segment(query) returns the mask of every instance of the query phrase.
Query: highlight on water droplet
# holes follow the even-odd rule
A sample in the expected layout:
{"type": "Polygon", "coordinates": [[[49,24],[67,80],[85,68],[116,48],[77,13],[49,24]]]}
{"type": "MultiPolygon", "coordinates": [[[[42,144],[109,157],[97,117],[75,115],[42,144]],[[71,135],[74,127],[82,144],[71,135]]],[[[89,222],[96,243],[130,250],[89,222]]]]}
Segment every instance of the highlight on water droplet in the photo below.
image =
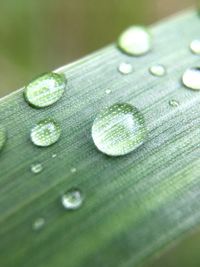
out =
{"type": "Polygon", "coordinates": [[[57,142],[60,137],[61,133],[61,129],[58,123],[54,120],[50,118],[48,118],[39,122],[32,128],[31,133],[31,140],[36,146],[45,147],[49,146],[57,142]]]}
{"type": "Polygon", "coordinates": [[[166,74],[166,70],[164,66],[159,64],[155,64],[157,65],[153,65],[152,68],[151,66],[149,70],[152,75],[160,77],[165,75],[166,74]]]}
{"type": "Polygon", "coordinates": [[[107,89],[106,92],[106,94],[110,94],[112,91],[109,89],[107,89]]]}
{"type": "Polygon", "coordinates": [[[70,173],[74,173],[78,170],[74,167],[73,168],[72,167],[70,171],[72,172],[70,173]]]}
{"type": "Polygon", "coordinates": [[[143,144],[147,136],[147,132],[143,115],[137,108],[129,104],[125,103],[117,103],[107,108],[99,113],[94,121],[92,128],[92,137],[95,144],[98,149],[102,152],[108,155],[113,156],[118,156],[127,154],[131,152],[143,144]]]}
{"type": "Polygon", "coordinates": [[[192,67],[194,68],[190,68],[185,71],[182,77],[182,81],[185,86],[190,89],[196,90],[200,90],[200,67],[192,67]]]}
{"type": "Polygon", "coordinates": [[[24,95],[27,102],[31,105],[35,107],[40,108],[46,107],[51,105],[58,101],[62,96],[64,92],[66,85],[66,80],[65,75],[52,72],[50,73],[46,73],[37,78],[31,82],[26,87],[24,91],[24,95]]]}
{"type": "Polygon", "coordinates": [[[42,172],[43,168],[42,164],[40,163],[35,163],[37,164],[32,164],[31,166],[31,170],[34,174],[38,174],[38,173],[42,172]]]}
{"type": "Polygon", "coordinates": [[[75,210],[81,207],[83,202],[83,197],[81,192],[79,191],[81,190],[76,189],[72,189],[70,190],[63,195],[62,196],[61,201],[64,208],[68,210],[75,210]]]}
{"type": "Polygon", "coordinates": [[[0,125],[0,152],[2,150],[6,142],[6,131],[4,127],[0,125]]]}
{"type": "Polygon", "coordinates": [[[198,39],[194,40],[190,43],[190,47],[191,51],[195,54],[198,54],[199,56],[200,52],[200,40],[196,40],[198,39]]]}
{"type": "Polygon", "coordinates": [[[118,71],[123,74],[130,74],[133,70],[133,68],[131,64],[129,63],[122,62],[118,67],[118,71]]]}
{"type": "Polygon", "coordinates": [[[118,47],[124,52],[130,55],[134,56],[138,56],[143,55],[150,51],[150,50],[152,47],[152,37],[149,31],[149,30],[142,26],[132,26],[123,32],[120,36],[118,40],[118,47]]]}
{"type": "Polygon", "coordinates": [[[52,154],[52,158],[56,158],[57,156],[57,154],[52,154]]]}
{"type": "Polygon", "coordinates": [[[37,218],[34,222],[32,226],[32,229],[36,231],[40,230],[44,227],[45,223],[45,219],[43,218],[37,218]]]}
{"type": "Polygon", "coordinates": [[[180,103],[178,103],[180,102],[174,99],[173,99],[169,101],[169,105],[173,107],[178,107],[180,103]]]}

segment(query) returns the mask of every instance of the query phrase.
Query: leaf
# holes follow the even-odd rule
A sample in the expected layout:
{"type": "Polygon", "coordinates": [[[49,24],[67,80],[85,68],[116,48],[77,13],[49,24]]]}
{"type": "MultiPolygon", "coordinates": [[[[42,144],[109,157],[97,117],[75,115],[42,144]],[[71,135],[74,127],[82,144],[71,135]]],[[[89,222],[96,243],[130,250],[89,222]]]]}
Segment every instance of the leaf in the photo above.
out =
{"type": "Polygon", "coordinates": [[[200,104],[200,93],[185,88],[181,82],[181,76],[187,67],[199,65],[199,57],[191,53],[188,46],[192,40],[199,37],[200,20],[195,11],[189,11],[155,25],[151,28],[154,36],[153,50],[145,56],[136,58],[125,55],[112,45],[74,63],[59,69],[58,72],[64,73],[68,80],[67,90],[61,100],[51,107],[37,110],[27,105],[23,97],[23,89],[0,100],[1,123],[7,130],[7,142],[0,156],[0,261],[2,267],[53,267],[118,266],[122,267],[135,266],[145,261],[153,254],[158,253],[161,249],[177,240],[200,223],[200,205],[198,200],[200,193],[199,145],[200,137],[200,104]],[[92,123],[98,113],[104,108],[117,102],[126,102],[134,105],[144,114],[148,131],[148,140],[136,151],[126,156],[114,158],[106,156],[95,148],[91,135],[92,123]],[[30,130],[38,121],[51,117],[60,123],[62,130],[60,142],[48,148],[37,148],[30,142],[30,130]],[[61,195],[72,188],[78,188],[85,198],[82,207],[75,211],[66,211],[61,203],[61,195]],[[154,77],[149,72],[149,67],[156,63],[163,64],[167,69],[167,74],[163,77],[154,77]],[[131,62],[134,67],[134,73],[123,76],[116,70],[120,62],[131,62]],[[31,165],[41,163],[44,170],[37,175],[31,172],[31,165]],[[169,106],[169,100],[175,100],[180,103],[178,107],[169,106]],[[34,222],[39,223],[42,229],[34,230],[34,222]],[[109,88],[110,94],[105,93],[109,88]]]}

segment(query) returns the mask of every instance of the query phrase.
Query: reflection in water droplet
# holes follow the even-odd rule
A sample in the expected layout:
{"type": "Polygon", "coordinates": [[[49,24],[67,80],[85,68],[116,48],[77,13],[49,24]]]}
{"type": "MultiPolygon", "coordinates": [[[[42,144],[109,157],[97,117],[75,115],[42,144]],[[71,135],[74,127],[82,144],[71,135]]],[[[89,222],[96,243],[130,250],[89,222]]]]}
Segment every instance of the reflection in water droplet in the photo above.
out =
{"type": "Polygon", "coordinates": [[[44,74],[31,82],[25,89],[24,94],[25,98],[29,104],[35,107],[40,108],[46,107],[56,102],[60,99],[64,92],[64,90],[66,86],[66,80],[63,74],[53,73],[48,73],[44,74]]]}
{"type": "Polygon", "coordinates": [[[68,210],[75,210],[79,208],[80,208],[83,202],[83,197],[81,193],[78,189],[72,189],[70,190],[63,195],[61,201],[64,208],[68,210]]]}
{"type": "Polygon", "coordinates": [[[173,107],[178,107],[180,103],[177,101],[177,100],[173,99],[169,101],[169,105],[173,107]]]}
{"type": "Polygon", "coordinates": [[[43,218],[39,218],[37,219],[36,219],[32,226],[32,229],[36,231],[40,230],[41,229],[42,229],[45,224],[45,219],[43,218]]]}
{"type": "Polygon", "coordinates": [[[43,169],[43,168],[42,164],[38,163],[36,164],[31,165],[31,171],[35,174],[36,174],[40,173],[43,169]]]}
{"type": "Polygon", "coordinates": [[[93,140],[98,149],[102,152],[108,155],[113,156],[118,156],[127,154],[132,151],[139,147],[143,143],[146,138],[147,134],[144,118],[141,112],[135,107],[129,104],[124,103],[122,104],[116,104],[103,110],[96,118],[93,124],[92,129],[92,134],[93,140]]]}
{"type": "Polygon", "coordinates": [[[75,173],[77,171],[76,168],[71,168],[71,173],[75,173]]]}
{"type": "Polygon", "coordinates": [[[190,68],[185,71],[182,77],[183,84],[188,88],[191,89],[196,90],[200,90],[200,67],[196,67],[194,68],[190,68]]]}
{"type": "Polygon", "coordinates": [[[3,126],[0,125],[0,152],[2,150],[6,142],[6,132],[3,126]]]}
{"type": "Polygon", "coordinates": [[[106,94],[110,94],[112,91],[109,89],[107,89],[106,92],[106,94]]]}
{"type": "Polygon", "coordinates": [[[35,127],[32,128],[31,133],[31,139],[34,144],[38,146],[45,147],[49,146],[57,142],[61,134],[61,129],[57,122],[56,122],[52,119],[48,118],[37,123],[35,127]]]}
{"type": "Polygon", "coordinates": [[[195,54],[200,54],[200,40],[193,40],[190,45],[190,47],[191,51],[195,54]]]}
{"type": "Polygon", "coordinates": [[[119,72],[123,74],[130,74],[133,70],[133,68],[131,64],[127,63],[121,63],[118,68],[119,72]]]}
{"type": "Polygon", "coordinates": [[[142,55],[146,53],[151,49],[152,45],[152,38],[150,33],[145,27],[139,26],[133,26],[129,28],[121,34],[118,40],[118,47],[124,52],[130,55],[134,56],[138,56],[142,55]]]}
{"type": "Polygon", "coordinates": [[[160,77],[165,75],[166,74],[166,70],[164,66],[162,65],[157,64],[157,65],[152,66],[149,70],[151,74],[153,74],[155,76],[159,76],[160,77]]]}

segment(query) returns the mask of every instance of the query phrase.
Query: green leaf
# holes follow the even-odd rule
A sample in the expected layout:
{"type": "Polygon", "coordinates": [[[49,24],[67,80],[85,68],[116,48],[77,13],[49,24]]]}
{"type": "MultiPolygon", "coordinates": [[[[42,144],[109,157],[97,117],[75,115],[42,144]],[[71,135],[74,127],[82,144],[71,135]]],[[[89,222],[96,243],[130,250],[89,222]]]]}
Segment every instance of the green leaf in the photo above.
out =
{"type": "Polygon", "coordinates": [[[98,267],[129,267],[145,262],[149,257],[180,238],[200,223],[200,204],[198,200],[200,193],[199,145],[200,139],[200,92],[195,92],[184,87],[181,82],[181,76],[188,67],[199,66],[199,56],[192,54],[189,48],[190,41],[199,37],[200,20],[195,11],[189,11],[155,25],[151,28],[154,40],[153,49],[148,55],[140,57],[129,57],[117,49],[116,45],[112,45],[68,66],[61,68],[57,72],[64,73],[68,81],[65,93],[57,103],[50,107],[38,110],[31,107],[24,101],[23,89],[0,100],[0,122],[7,131],[7,141],[0,155],[0,261],[2,267],[98,267]],[[143,113],[148,131],[148,140],[133,153],[122,157],[108,157],[97,150],[91,136],[91,127],[96,116],[104,108],[117,102],[126,102],[135,106],[143,113]],[[62,133],[59,142],[50,147],[40,148],[33,145],[30,139],[30,131],[36,123],[47,118],[55,119],[61,125],[62,133]],[[77,210],[69,211],[62,206],[62,195],[73,188],[79,189],[84,197],[83,205],[77,210]],[[167,74],[162,77],[156,77],[149,73],[149,68],[155,64],[163,64],[167,69],[167,74]],[[116,70],[121,62],[130,62],[134,68],[134,73],[124,76],[116,70]],[[37,174],[30,171],[33,164],[42,164],[43,170],[37,174]],[[180,103],[177,107],[168,105],[172,99],[180,103]],[[106,90],[112,90],[108,95],[106,90]]]}

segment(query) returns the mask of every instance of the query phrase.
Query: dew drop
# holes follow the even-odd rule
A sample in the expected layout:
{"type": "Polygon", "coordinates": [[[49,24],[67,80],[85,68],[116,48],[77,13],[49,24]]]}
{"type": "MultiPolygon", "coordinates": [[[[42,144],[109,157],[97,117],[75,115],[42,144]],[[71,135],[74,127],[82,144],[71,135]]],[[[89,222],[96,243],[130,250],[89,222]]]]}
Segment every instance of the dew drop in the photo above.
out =
{"type": "Polygon", "coordinates": [[[177,100],[173,99],[169,101],[169,105],[173,107],[178,107],[180,103],[177,101],[177,100]]]}
{"type": "Polygon", "coordinates": [[[190,44],[190,48],[193,53],[196,54],[200,54],[200,40],[193,40],[190,44]]]}
{"type": "Polygon", "coordinates": [[[6,132],[3,126],[0,125],[0,152],[2,150],[6,142],[6,132]]]}
{"type": "Polygon", "coordinates": [[[49,106],[53,104],[59,100],[63,94],[66,86],[66,80],[63,74],[53,73],[47,73],[40,76],[36,79],[29,83],[29,85],[25,88],[24,95],[27,102],[31,105],[38,108],[41,108],[49,106]]]}
{"type": "Polygon", "coordinates": [[[68,210],[75,210],[81,207],[81,206],[83,202],[83,197],[81,193],[78,189],[71,189],[62,196],[61,201],[64,208],[68,210]]]}
{"type": "Polygon", "coordinates": [[[52,154],[52,158],[56,158],[57,156],[57,154],[52,154]]]}
{"type": "Polygon", "coordinates": [[[196,90],[200,90],[200,67],[193,67],[195,68],[190,68],[185,71],[182,77],[183,84],[188,88],[191,89],[196,90]]]}
{"type": "Polygon", "coordinates": [[[40,218],[36,219],[32,226],[32,229],[36,231],[40,230],[44,227],[45,223],[45,219],[43,218],[40,218]]]}
{"type": "Polygon", "coordinates": [[[31,131],[31,139],[34,144],[41,147],[46,147],[51,145],[58,141],[59,138],[61,134],[61,129],[58,123],[52,119],[48,118],[37,123],[36,126],[33,127],[31,131]]]}
{"type": "Polygon", "coordinates": [[[121,73],[127,75],[125,74],[130,74],[133,70],[133,68],[131,64],[127,63],[120,63],[119,68],[118,66],[118,71],[121,73]]]}
{"type": "Polygon", "coordinates": [[[95,144],[98,149],[102,152],[108,155],[113,156],[118,156],[127,154],[131,152],[140,146],[144,141],[147,135],[144,118],[141,112],[135,107],[129,104],[123,103],[118,103],[111,106],[100,112],[100,113],[96,118],[93,124],[92,129],[92,137],[95,144]]]}
{"type": "Polygon", "coordinates": [[[32,164],[31,166],[31,170],[34,174],[38,174],[38,173],[42,172],[43,168],[42,164],[38,163],[36,164],[32,164]]]}
{"type": "Polygon", "coordinates": [[[77,169],[73,167],[72,169],[71,167],[71,173],[75,173],[77,170],[77,169]]]}
{"type": "Polygon", "coordinates": [[[106,92],[106,94],[110,94],[112,91],[109,89],[107,89],[106,92]]]}
{"type": "Polygon", "coordinates": [[[162,65],[156,64],[158,65],[153,65],[152,68],[151,66],[149,70],[151,74],[154,74],[152,75],[156,76],[160,77],[165,75],[166,74],[166,70],[164,66],[162,65]]]}
{"type": "Polygon", "coordinates": [[[142,55],[146,53],[151,49],[152,45],[152,37],[150,33],[145,27],[139,26],[133,26],[129,28],[121,34],[118,40],[118,47],[124,52],[130,55],[134,56],[138,56],[142,55]]]}

